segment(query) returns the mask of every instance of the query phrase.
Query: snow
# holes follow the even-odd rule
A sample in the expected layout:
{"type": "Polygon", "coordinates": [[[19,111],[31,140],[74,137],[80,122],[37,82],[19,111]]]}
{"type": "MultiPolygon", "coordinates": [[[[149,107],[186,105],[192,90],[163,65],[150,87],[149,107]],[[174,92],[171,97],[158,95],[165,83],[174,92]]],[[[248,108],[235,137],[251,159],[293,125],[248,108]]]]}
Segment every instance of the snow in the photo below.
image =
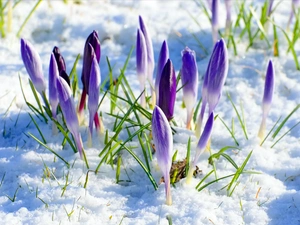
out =
{"type": "MultiPolygon", "coordinates": [[[[234,120],[236,138],[239,143],[238,149],[225,151],[240,167],[250,152],[254,151],[245,169],[258,172],[260,174],[242,174],[231,197],[227,196],[225,185],[229,183],[231,178],[220,181],[198,192],[195,187],[212,168],[208,163],[209,152],[205,152],[200,158],[198,165],[203,174],[192,180],[192,184],[187,185],[184,179],[171,188],[173,203],[170,207],[165,204],[164,184],[160,184],[156,192],[142,168],[128,152],[122,152],[121,182],[116,184],[116,168],[104,163],[97,174],[93,173],[101,159],[97,156],[104,147],[103,138],[98,139],[95,134],[92,148],[87,147],[88,128],[84,124],[80,129],[91,171],[87,170],[78,153],[74,154],[70,147],[62,148],[63,135],[52,136],[51,123],[47,124],[37,120],[48,146],[56,151],[71,165],[70,169],[60,160],[30,137],[28,132],[39,138],[39,134],[28,114],[29,110],[24,101],[19,83],[21,79],[27,100],[31,103],[35,101],[30,89],[27,75],[20,56],[20,41],[16,34],[22,23],[34,5],[34,1],[21,1],[13,10],[12,32],[0,42],[0,183],[0,224],[168,224],[167,216],[172,219],[173,224],[248,224],[263,225],[300,224],[300,171],[299,126],[292,130],[271,149],[276,140],[298,122],[300,118],[299,112],[294,113],[274,140],[270,136],[261,147],[257,136],[262,114],[261,105],[264,83],[264,78],[268,60],[272,59],[276,70],[275,91],[271,108],[267,121],[267,132],[271,129],[281,115],[283,120],[299,103],[300,86],[300,74],[296,69],[291,52],[286,54],[287,42],[279,29],[280,57],[274,58],[271,51],[263,41],[258,41],[248,51],[244,51],[248,44],[246,36],[238,42],[238,56],[234,56],[233,49],[229,48],[230,61],[228,75],[221,99],[215,111],[228,125],[234,120]],[[243,105],[249,140],[246,139],[230,102],[226,96],[227,91],[240,112],[243,105]],[[16,195],[15,202],[9,199],[16,195]],[[88,175],[87,188],[84,187],[88,175]]],[[[94,30],[98,31],[102,53],[100,64],[102,80],[108,75],[107,56],[113,67],[113,75],[117,77],[136,39],[136,30],[138,26],[138,16],[142,15],[152,37],[155,59],[158,58],[160,46],[163,40],[167,40],[170,51],[170,57],[178,74],[181,66],[181,51],[186,45],[196,51],[199,74],[199,97],[201,92],[202,82],[213,46],[210,23],[195,1],[119,1],[108,0],[104,1],[84,1],[80,4],[71,3],[65,4],[61,1],[43,1],[29,20],[21,34],[23,38],[30,41],[38,51],[43,61],[44,77],[48,78],[48,67],[51,51],[55,45],[59,47],[66,61],[68,74],[78,53],[82,54],[86,37],[94,30]],[[196,36],[210,53],[206,56],[192,34],[196,36]],[[199,22],[200,26],[194,21],[190,14],[199,22]]],[[[186,110],[182,108],[182,91],[179,91],[175,107],[175,117],[178,127],[174,127],[177,132],[174,136],[174,150],[178,150],[177,158],[182,160],[186,154],[188,138],[191,137],[191,157],[194,156],[197,139],[192,131],[185,130],[186,110]]],[[[212,153],[217,153],[223,146],[236,146],[229,133],[218,118],[214,125],[211,142],[212,153]]],[[[139,86],[136,76],[134,50],[125,73],[136,95],[139,95],[139,86]]],[[[274,17],[277,23],[285,28],[290,12],[290,5],[283,1],[277,9],[274,17]]],[[[221,157],[216,163],[218,177],[226,176],[236,171],[228,161],[221,157]]],[[[106,114],[109,110],[110,101],[106,99],[100,109],[103,113],[103,122],[111,137],[114,118],[106,114]]],[[[161,175],[154,156],[151,167],[153,175],[158,184],[161,175]]],[[[220,13],[220,26],[223,31],[225,23],[225,7],[222,2],[220,13]]],[[[77,74],[81,74],[82,59],[78,61],[77,74]]],[[[136,154],[143,159],[141,148],[135,148],[136,154]]],[[[268,40],[273,40],[271,27],[269,27],[268,40]]],[[[128,133],[124,129],[119,136],[126,138],[128,133]]],[[[139,146],[136,137],[130,145],[139,146]]],[[[214,175],[211,175],[206,182],[214,180],[214,175]]],[[[261,6],[262,1],[255,1],[256,5],[261,6]]],[[[296,53],[300,50],[296,43],[296,53]]],[[[87,109],[85,113],[88,122],[87,109]]],[[[233,15],[236,19],[236,10],[233,15]]]]}

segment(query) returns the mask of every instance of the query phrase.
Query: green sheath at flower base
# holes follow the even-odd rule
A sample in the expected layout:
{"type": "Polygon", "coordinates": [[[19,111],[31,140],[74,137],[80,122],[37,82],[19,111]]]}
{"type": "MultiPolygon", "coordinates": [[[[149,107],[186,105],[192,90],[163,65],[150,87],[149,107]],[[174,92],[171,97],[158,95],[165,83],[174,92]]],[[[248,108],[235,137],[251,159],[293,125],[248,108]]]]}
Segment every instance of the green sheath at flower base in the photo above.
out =
{"type": "Polygon", "coordinates": [[[171,129],[168,121],[164,113],[159,107],[160,106],[155,106],[152,116],[152,131],[153,141],[155,145],[158,164],[162,172],[164,177],[166,197],[166,204],[171,206],[172,202],[170,186],[170,171],[172,163],[173,142],[173,138],[171,129]]]}
{"type": "Polygon", "coordinates": [[[43,98],[43,93],[45,93],[46,86],[45,84],[42,67],[42,63],[40,57],[38,53],[34,48],[32,44],[24,39],[21,39],[21,56],[25,67],[30,78],[36,89],[40,94],[43,98]]]}
{"type": "Polygon", "coordinates": [[[80,133],[79,130],[79,125],[77,116],[76,111],[74,100],[72,96],[71,90],[67,83],[62,77],[58,77],[57,80],[57,87],[59,102],[62,111],[68,130],[70,131],[74,138],[78,150],[81,158],[82,158],[83,154],[83,146],[80,133]]]}

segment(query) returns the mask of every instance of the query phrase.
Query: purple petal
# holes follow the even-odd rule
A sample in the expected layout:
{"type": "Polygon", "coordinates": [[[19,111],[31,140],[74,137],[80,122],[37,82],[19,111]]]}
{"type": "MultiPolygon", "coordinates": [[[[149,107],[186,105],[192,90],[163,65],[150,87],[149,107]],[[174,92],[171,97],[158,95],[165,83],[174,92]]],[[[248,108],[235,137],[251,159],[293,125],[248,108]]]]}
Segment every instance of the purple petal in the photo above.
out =
{"type": "Polygon", "coordinates": [[[182,56],[181,79],[183,87],[183,100],[185,104],[187,111],[187,128],[190,128],[190,122],[192,118],[192,114],[194,106],[197,100],[198,88],[198,70],[196,60],[196,53],[187,47],[181,52],[182,56]]]}
{"type": "Polygon", "coordinates": [[[164,67],[166,63],[169,58],[169,51],[168,46],[166,41],[165,40],[162,44],[160,51],[157,67],[157,71],[155,83],[156,100],[157,104],[159,100],[159,84],[162,72],[164,67]]]}
{"type": "Polygon", "coordinates": [[[55,118],[56,118],[56,112],[58,104],[58,98],[57,87],[56,83],[59,76],[58,68],[57,63],[55,59],[55,57],[53,53],[51,53],[50,61],[49,66],[49,100],[51,107],[52,113],[52,117],[55,118]]]}
{"type": "Polygon", "coordinates": [[[138,78],[142,83],[143,81],[143,84],[147,77],[147,51],[145,39],[143,34],[139,28],[137,31],[136,54],[136,58],[137,72],[138,78]]]}
{"type": "Polygon", "coordinates": [[[272,12],[272,8],[274,1],[275,0],[269,0],[268,11],[268,16],[270,16],[272,12]]]}
{"type": "Polygon", "coordinates": [[[211,60],[209,64],[209,66],[207,70],[207,100],[209,107],[209,111],[210,113],[214,110],[217,105],[222,93],[222,89],[224,85],[227,76],[228,70],[228,57],[227,48],[225,43],[223,39],[222,39],[217,42],[213,52],[211,56],[211,60]]]}
{"type": "Polygon", "coordinates": [[[143,33],[145,39],[147,50],[147,75],[148,79],[150,82],[151,85],[152,83],[153,78],[154,64],[154,55],[152,41],[147,28],[141,16],[139,16],[139,21],[140,29],[143,33]]]}
{"type": "Polygon", "coordinates": [[[267,73],[266,71],[265,85],[264,89],[263,104],[265,105],[269,105],[271,104],[274,90],[274,84],[275,72],[273,64],[271,60],[270,60],[268,64],[267,73]]]}
{"type": "Polygon", "coordinates": [[[25,39],[21,39],[21,56],[25,67],[29,76],[37,91],[42,95],[44,95],[41,93],[45,92],[46,87],[43,74],[42,67],[42,63],[39,55],[30,42],[26,41],[25,39]]]}
{"type": "Polygon", "coordinates": [[[89,84],[89,80],[91,65],[93,60],[93,56],[95,53],[98,64],[99,63],[101,55],[101,51],[100,42],[98,38],[98,35],[96,31],[93,31],[88,37],[85,44],[83,57],[83,61],[82,74],[81,78],[83,85],[83,87],[87,93],[88,94],[89,84]]]}
{"type": "Polygon", "coordinates": [[[63,78],[59,77],[58,76],[57,83],[57,87],[59,102],[68,130],[71,132],[74,138],[79,152],[81,157],[82,157],[82,151],[83,147],[80,139],[81,139],[79,131],[79,125],[77,116],[76,111],[74,100],[73,101],[71,90],[67,83],[63,78]]]}
{"type": "Polygon", "coordinates": [[[199,158],[199,157],[204,151],[207,144],[210,138],[212,131],[214,120],[214,113],[212,112],[209,117],[206,123],[203,131],[199,140],[198,145],[197,143],[196,154],[194,160],[194,164],[195,166],[197,162],[199,158]]]}
{"type": "Polygon", "coordinates": [[[63,78],[67,83],[69,86],[70,88],[70,79],[68,75],[65,70],[61,70],[59,74],[59,76],[63,78]]]}
{"type": "Polygon", "coordinates": [[[94,117],[97,112],[99,100],[99,96],[100,86],[101,81],[100,70],[96,57],[94,57],[91,68],[90,79],[89,84],[89,91],[88,106],[90,117],[89,125],[90,131],[91,135],[92,134],[93,124],[94,117]]]}
{"type": "Polygon", "coordinates": [[[55,46],[56,47],[54,47],[52,52],[54,53],[55,59],[56,60],[59,72],[63,70],[66,71],[66,66],[65,61],[63,57],[60,52],[60,49],[59,48],[55,46]]]}
{"type": "Polygon", "coordinates": [[[162,172],[165,179],[165,187],[167,202],[168,205],[170,205],[172,201],[171,199],[170,188],[170,177],[169,173],[171,168],[172,162],[173,142],[173,138],[171,129],[169,123],[162,110],[157,106],[155,106],[152,116],[152,129],[153,141],[155,145],[158,164],[162,172]]]}
{"type": "Polygon", "coordinates": [[[162,110],[166,116],[169,121],[173,118],[174,111],[174,107],[176,95],[176,80],[175,71],[172,63],[170,59],[168,59],[168,60],[164,67],[160,81],[159,88],[159,100],[158,105],[162,110]]]}

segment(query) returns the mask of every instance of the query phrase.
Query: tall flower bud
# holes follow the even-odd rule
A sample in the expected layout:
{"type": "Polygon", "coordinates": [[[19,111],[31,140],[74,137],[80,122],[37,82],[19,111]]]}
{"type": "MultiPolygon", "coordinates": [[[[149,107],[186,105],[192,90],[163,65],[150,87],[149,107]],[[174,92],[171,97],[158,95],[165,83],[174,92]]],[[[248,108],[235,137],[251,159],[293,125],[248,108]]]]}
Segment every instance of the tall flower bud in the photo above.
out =
{"type": "Polygon", "coordinates": [[[38,53],[30,42],[22,38],[21,41],[21,56],[25,67],[30,78],[36,89],[40,94],[43,97],[46,87],[43,74],[42,67],[42,63],[40,57],[38,53]]]}
{"type": "Polygon", "coordinates": [[[166,204],[171,206],[172,202],[170,186],[170,171],[172,164],[173,141],[173,138],[171,129],[167,119],[163,111],[158,107],[160,106],[155,106],[152,116],[152,131],[153,139],[156,149],[156,153],[158,164],[162,172],[164,177],[166,197],[166,204]]]}
{"type": "Polygon", "coordinates": [[[195,51],[193,51],[187,47],[181,52],[182,58],[181,78],[183,89],[183,100],[187,110],[187,120],[186,125],[188,129],[190,129],[193,112],[194,106],[196,102],[197,98],[198,90],[198,70],[196,60],[196,56],[195,51]]]}
{"type": "Polygon", "coordinates": [[[159,85],[161,77],[162,72],[164,67],[166,63],[169,58],[169,51],[168,46],[166,41],[165,40],[162,44],[160,51],[159,58],[158,57],[157,72],[155,82],[156,101],[157,105],[158,104],[159,98],[159,85]]]}
{"type": "Polygon", "coordinates": [[[261,140],[263,140],[265,132],[266,123],[266,119],[270,110],[270,108],[272,101],[274,89],[275,81],[275,72],[273,64],[271,60],[270,60],[268,64],[268,68],[267,68],[265,81],[264,92],[262,103],[263,114],[261,123],[259,131],[258,136],[261,140]]]}
{"type": "Polygon", "coordinates": [[[176,80],[175,71],[172,63],[170,59],[168,59],[167,63],[166,63],[162,72],[162,73],[159,86],[159,100],[158,105],[162,110],[169,121],[173,118],[174,112],[174,107],[176,96],[176,80]]]}

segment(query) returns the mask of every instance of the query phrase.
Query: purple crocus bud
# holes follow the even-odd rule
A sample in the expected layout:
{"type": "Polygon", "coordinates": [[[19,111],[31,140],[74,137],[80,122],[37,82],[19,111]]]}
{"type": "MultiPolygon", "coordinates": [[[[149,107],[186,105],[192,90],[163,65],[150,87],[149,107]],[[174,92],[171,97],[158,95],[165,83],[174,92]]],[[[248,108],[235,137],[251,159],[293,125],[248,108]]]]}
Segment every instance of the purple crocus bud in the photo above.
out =
{"type": "Polygon", "coordinates": [[[151,86],[153,86],[153,80],[154,62],[154,55],[152,42],[151,37],[149,33],[145,23],[144,22],[141,16],[139,16],[139,21],[140,29],[142,32],[144,36],[147,50],[147,73],[148,81],[149,81],[151,86]]]}
{"type": "MultiPolygon", "coordinates": [[[[90,76],[89,85],[89,95],[88,102],[89,116],[90,114],[89,121],[89,138],[88,142],[91,147],[92,143],[93,123],[95,117],[99,117],[97,112],[98,108],[99,98],[100,84],[101,82],[100,69],[96,58],[95,55],[92,63],[90,76]]],[[[96,129],[99,133],[100,129],[99,119],[96,119],[95,122],[98,121],[98,124],[95,124],[96,129]]]]}
{"type": "Polygon", "coordinates": [[[186,125],[187,129],[190,129],[194,106],[196,102],[197,98],[198,90],[198,70],[196,60],[196,56],[195,51],[192,50],[187,47],[181,52],[182,58],[181,78],[183,89],[183,100],[187,110],[187,121],[186,125]]]}
{"type": "Polygon", "coordinates": [[[207,144],[211,136],[214,120],[214,113],[212,112],[209,117],[206,123],[202,134],[197,145],[196,150],[195,156],[191,166],[190,167],[187,178],[186,182],[189,183],[190,183],[193,173],[193,168],[195,167],[200,156],[205,150],[207,144]]]}
{"type": "Polygon", "coordinates": [[[83,151],[83,147],[80,133],[79,132],[79,124],[77,116],[76,111],[74,100],[72,96],[71,90],[67,83],[62,77],[58,77],[57,80],[57,89],[59,101],[60,106],[68,129],[72,134],[74,138],[75,142],[81,158],[82,158],[83,151]]]}
{"type": "Polygon", "coordinates": [[[174,107],[176,96],[176,80],[175,71],[171,60],[169,58],[163,69],[160,81],[159,88],[159,100],[158,105],[162,110],[169,121],[173,118],[174,111],[174,107]]]}
{"type": "Polygon", "coordinates": [[[94,30],[88,37],[85,44],[83,58],[83,62],[81,79],[83,84],[83,89],[80,102],[78,112],[79,110],[79,114],[82,114],[84,107],[86,96],[88,94],[89,86],[89,81],[91,65],[93,60],[94,54],[95,54],[98,63],[99,63],[101,55],[101,50],[100,43],[97,32],[94,30]],[[92,48],[88,45],[91,44],[92,48]]]}
{"type": "Polygon", "coordinates": [[[155,106],[152,116],[152,131],[153,139],[156,149],[156,153],[158,164],[162,172],[164,177],[166,197],[166,204],[171,205],[172,203],[170,187],[170,177],[169,173],[171,168],[172,162],[173,142],[173,138],[171,129],[167,119],[162,111],[159,106],[155,106]]]}
{"type": "Polygon", "coordinates": [[[166,41],[165,40],[162,44],[160,51],[159,58],[158,57],[157,71],[155,83],[156,101],[157,104],[159,100],[159,84],[162,72],[164,67],[166,63],[169,58],[169,51],[168,46],[166,41]]]}
{"type": "Polygon", "coordinates": [[[199,117],[197,123],[196,132],[196,136],[200,138],[201,127],[204,115],[206,104],[208,104],[209,108],[209,114],[211,114],[217,105],[221,96],[223,87],[227,76],[228,70],[228,57],[227,48],[224,40],[222,39],[215,44],[206,72],[203,85],[202,92],[202,105],[199,117]]]}
{"type": "Polygon", "coordinates": [[[53,49],[53,51],[52,51],[55,57],[55,61],[56,60],[59,72],[63,70],[66,71],[66,66],[65,61],[63,57],[60,52],[60,49],[59,48],[55,46],[53,49]]]}
{"type": "Polygon", "coordinates": [[[70,80],[68,75],[65,70],[61,70],[59,73],[59,76],[63,78],[68,84],[70,88],[70,80]]]}
{"type": "MultiPolygon", "coordinates": [[[[146,42],[143,33],[139,28],[137,31],[136,54],[136,58],[137,72],[138,79],[140,84],[140,88],[141,92],[143,92],[145,88],[145,84],[147,77],[147,65],[148,67],[147,60],[147,51],[146,42]]],[[[145,94],[143,93],[141,97],[141,103],[142,107],[145,107],[146,105],[145,98],[145,94]]]]}
{"type": "Polygon", "coordinates": [[[227,76],[228,70],[228,54],[226,45],[225,41],[222,39],[217,42],[211,57],[211,62],[209,63],[209,67],[207,71],[208,80],[207,83],[207,100],[209,108],[209,115],[214,110],[217,105],[222,94],[222,89],[224,85],[227,76]]]}
{"type": "Polygon", "coordinates": [[[272,101],[273,94],[274,90],[274,86],[275,82],[274,83],[275,77],[275,72],[273,64],[271,60],[270,60],[268,64],[268,66],[266,74],[264,92],[263,99],[262,104],[263,102],[263,113],[262,120],[259,131],[258,136],[261,140],[264,138],[265,129],[266,125],[266,119],[269,112],[272,101]]]}
{"type": "Polygon", "coordinates": [[[212,0],[212,31],[213,43],[216,43],[218,39],[218,7],[219,3],[218,0],[212,0]]]}
{"type": "Polygon", "coordinates": [[[36,89],[40,94],[43,97],[46,87],[43,74],[42,67],[42,63],[39,55],[37,51],[36,51],[31,43],[22,38],[21,39],[21,56],[25,67],[30,78],[36,89]]]}
{"type": "Polygon", "coordinates": [[[57,63],[55,57],[53,53],[51,53],[50,61],[49,66],[49,102],[51,107],[52,115],[53,118],[56,119],[56,113],[59,99],[58,101],[58,98],[57,87],[56,82],[57,84],[57,78],[59,77],[59,73],[57,63]]]}

